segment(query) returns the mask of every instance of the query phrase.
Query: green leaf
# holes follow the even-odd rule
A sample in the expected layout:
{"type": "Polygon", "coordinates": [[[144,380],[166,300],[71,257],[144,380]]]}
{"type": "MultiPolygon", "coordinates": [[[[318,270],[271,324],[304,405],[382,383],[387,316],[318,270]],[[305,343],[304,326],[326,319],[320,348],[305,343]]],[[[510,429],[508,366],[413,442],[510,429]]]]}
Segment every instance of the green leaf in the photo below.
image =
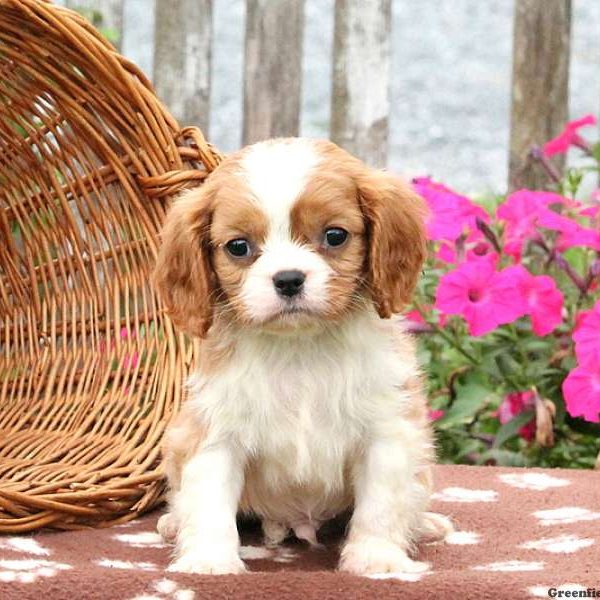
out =
{"type": "Polygon", "coordinates": [[[457,395],[454,402],[442,418],[436,421],[436,428],[445,429],[458,425],[462,425],[471,422],[476,413],[483,407],[492,402],[498,400],[497,394],[493,391],[477,383],[469,383],[457,388],[457,395]]]}
{"type": "Polygon", "coordinates": [[[552,345],[552,340],[541,338],[536,336],[522,341],[521,343],[524,351],[529,352],[543,352],[547,351],[552,345]]]}
{"type": "Polygon", "coordinates": [[[576,247],[572,247],[563,252],[564,257],[580,276],[583,276],[587,271],[587,265],[589,252],[587,249],[576,247]]]}
{"type": "Polygon", "coordinates": [[[498,431],[492,447],[495,448],[499,448],[507,441],[518,434],[518,431],[525,425],[530,422],[534,415],[534,410],[529,410],[521,413],[506,423],[502,425],[498,431]]]}
{"type": "Polygon", "coordinates": [[[519,467],[527,466],[527,461],[523,455],[519,453],[495,448],[481,454],[478,461],[479,464],[484,464],[490,459],[495,461],[497,465],[519,467]]]}
{"type": "Polygon", "coordinates": [[[522,369],[522,365],[517,362],[514,357],[507,353],[504,352],[495,356],[496,362],[500,372],[505,376],[514,376],[519,374],[522,369]]]}
{"type": "Polygon", "coordinates": [[[111,43],[115,44],[119,41],[120,37],[119,31],[115,28],[103,27],[100,30],[103,36],[111,43]]]}

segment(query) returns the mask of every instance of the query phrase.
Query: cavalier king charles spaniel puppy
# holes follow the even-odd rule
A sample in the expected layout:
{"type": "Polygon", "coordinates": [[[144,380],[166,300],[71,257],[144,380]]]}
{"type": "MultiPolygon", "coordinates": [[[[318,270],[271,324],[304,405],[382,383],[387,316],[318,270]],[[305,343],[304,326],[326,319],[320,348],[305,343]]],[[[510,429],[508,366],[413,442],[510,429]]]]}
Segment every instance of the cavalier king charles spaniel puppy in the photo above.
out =
{"type": "Polygon", "coordinates": [[[277,545],[291,533],[314,544],[321,523],[351,508],[352,515],[338,568],[357,574],[424,571],[429,565],[412,559],[417,541],[443,539],[453,526],[446,517],[426,511],[432,488],[433,439],[414,344],[397,315],[410,300],[426,254],[423,201],[405,183],[388,173],[371,169],[329,141],[294,138],[269,140],[245,148],[224,160],[201,187],[186,192],[169,208],[153,280],[171,320],[182,331],[201,340],[198,366],[188,382],[188,399],[165,435],[164,455],[169,487],[169,511],[157,525],[164,538],[176,542],[172,571],[219,574],[244,572],[235,515],[248,513],[261,519],[266,544],[277,545]]]}

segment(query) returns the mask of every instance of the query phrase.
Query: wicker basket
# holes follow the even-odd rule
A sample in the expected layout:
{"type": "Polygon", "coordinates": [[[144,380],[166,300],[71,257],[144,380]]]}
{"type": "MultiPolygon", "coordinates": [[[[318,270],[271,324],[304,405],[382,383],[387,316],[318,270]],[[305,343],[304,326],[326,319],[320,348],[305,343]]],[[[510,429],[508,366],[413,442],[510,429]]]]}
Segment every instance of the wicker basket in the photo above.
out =
{"type": "Polygon", "coordinates": [[[196,348],[175,332],[167,318],[163,316],[147,280],[158,243],[157,233],[169,199],[186,186],[198,185],[221,158],[195,127],[182,129],[157,99],[145,75],[119,54],[79,15],[40,0],[0,0],[0,532],[23,532],[46,526],[63,529],[106,526],[126,521],[159,503],[164,488],[159,463],[159,443],[166,423],[180,404],[182,380],[194,358],[196,348]]]}

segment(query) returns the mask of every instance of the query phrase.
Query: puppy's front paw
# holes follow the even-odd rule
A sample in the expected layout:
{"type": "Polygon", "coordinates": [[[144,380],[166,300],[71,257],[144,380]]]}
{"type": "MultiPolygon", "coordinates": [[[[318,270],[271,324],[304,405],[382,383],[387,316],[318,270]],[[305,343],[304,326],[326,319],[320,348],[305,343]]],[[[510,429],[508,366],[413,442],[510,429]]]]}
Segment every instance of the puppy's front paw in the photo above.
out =
{"type": "Polygon", "coordinates": [[[198,551],[188,552],[184,554],[167,567],[167,571],[172,572],[221,575],[228,574],[240,574],[246,572],[246,567],[236,551],[216,551],[209,548],[205,551],[198,551]]]}
{"type": "Polygon", "coordinates": [[[402,548],[386,539],[374,537],[367,537],[346,544],[342,551],[339,569],[348,572],[359,575],[364,575],[378,573],[412,573],[416,574],[423,573],[431,567],[428,563],[412,560],[402,548]]]}

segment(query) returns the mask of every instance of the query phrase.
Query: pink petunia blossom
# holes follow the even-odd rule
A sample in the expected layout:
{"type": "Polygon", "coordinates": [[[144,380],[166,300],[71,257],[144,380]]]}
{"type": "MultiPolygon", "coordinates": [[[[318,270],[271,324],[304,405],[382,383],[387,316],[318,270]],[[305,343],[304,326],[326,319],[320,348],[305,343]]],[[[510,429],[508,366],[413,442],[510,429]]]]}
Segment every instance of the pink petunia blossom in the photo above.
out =
{"type": "Polygon", "coordinates": [[[434,409],[429,409],[428,413],[428,417],[430,421],[435,421],[443,417],[446,411],[434,409]]]}
{"type": "MultiPolygon", "coordinates": [[[[502,401],[498,409],[497,414],[500,423],[504,424],[509,422],[523,412],[534,409],[535,405],[535,394],[531,391],[524,391],[520,392],[514,392],[506,395],[502,401]]],[[[534,439],[536,431],[535,415],[533,413],[531,420],[521,427],[518,432],[521,437],[529,442],[534,439]]]]}
{"type": "Polygon", "coordinates": [[[575,351],[578,362],[582,367],[592,367],[600,365],[600,301],[598,301],[592,310],[581,313],[577,316],[575,329],[572,337],[575,344],[575,351]]]}
{"type": "Polygon", "coordinates": [[[462,244],[463,246],[463,251],[459,253],[457,243],[443,241],[435,255],[437,259],[448,264],[457,264],[466,260],[475,260],[493,255],[497,259],[499,258],[492,245],[478,229],[470,232],[462,244]]]}
{"type": "Polygon", "coordinates": [[[545,210],[540,213],[538,217],[538,226],[561,233],[556,242],[557,249],[563,251],[569,248],[577,246],[600,250],[600,232],[593,229],[584,227],[572,219],[559,214],[550,210],[545,210]]]}
{"type": "Polygon", "coordinates": [[[446,314],[460,315],[467,321],[471,335],[478,336],[488,333],[502,324],[509,323],[526,314],[527,308],[516,281],[497,271],[495,261],[491,258],[464,262],[454,270],[447,273],[441,278],[436,294],[435,308],[446,314]]]}
{"type": "Polygon", "coordinates": [[[527,306],[527,313],[531,318],[533,332],[539,336],[544,336],[552,332],[562,321],[562,314],[564,299],[553,278],[545,275],[534,276],[521,265],[509,267],[502,272],[504,277],[512,278],[517,285],[527,306]]]}
{"type": "Polygon", "coordinates": [[[543,154],[548,157],[567,152],[571,146],[584,146],[587,142],[578,134],[578,130],[584,126],[595,125],[597,121],[593,114],[589,114],[580,119],[569,122],[558,136],[547,142],[543,147],[543,154]]]}
{"type": "Polygon", "coordinates": [[[596,423],[600,422],[600,365],[596,364],[588,367],[579,366],[572,370],[567,376],[563,382],[562,389],[565,400],[566,408],[569,414],[574,417],[583,417],[585,420],[596,423]]]}
{"type": "MultiPolygon", "coordinates": [[[[405,313],[405,318],[410,321],[414,324],[419,325],[427,325],[427,321],[425,319],[417,309],[405,313]]],[[[444,327],[447,322],[447,316],[442,314],[438,315],[437,323],[440,327],[444,327]]],[[[434,315],[431,312],[431,306],[425,306],[424,309],[428,315],[428,319],[431,321],[432,318],[435,321],[434,315]]]]}
{"type": "Polygon", "coordinates": [[[519,260],[526,242],[540,237],[536,229],[537,222],[541,214],[547,211],[550,205],[562,205],[568,201],[560,195],[550,192],[537,191],[522,189],[511,193],[504,202],[497,209],[497,217],[506,222],[504,234],[504,252],[519,260]]]}
{"type": "Polygon", "coordinates": [[[596,219],[600,214],[600,205],[595,205],[587,206],[583,205],[579,210],[579,215],[593,219],[596,219]]]}
{"type": "Polygon", "coordinates": [[[444,240],[453,242],[462,235],[476,228],[476,217],[488,222],[490,217],[482,208],[474,204],[466,197],[456,193],[446,186],[435,182],[427,176],[413,179],[413,189],[424,198],[430,210],[430,215],[427,222],[428,239],[436,241],[444,240]]]}
{"type": "Polygon", "coordinates": [[[426,322],[425,320],[419,311],[415,309],[410,311],[405,314],[406,319],[407,319],[415,323],[421,324],[425,324],[426,322]]]}
{"type": "Polygon", "coordinates": [[[124,369],[135,369],[139,361],[139,354],[136,350],[130,355],[126,354],[124,358],[123,365],[124,369]]]}

